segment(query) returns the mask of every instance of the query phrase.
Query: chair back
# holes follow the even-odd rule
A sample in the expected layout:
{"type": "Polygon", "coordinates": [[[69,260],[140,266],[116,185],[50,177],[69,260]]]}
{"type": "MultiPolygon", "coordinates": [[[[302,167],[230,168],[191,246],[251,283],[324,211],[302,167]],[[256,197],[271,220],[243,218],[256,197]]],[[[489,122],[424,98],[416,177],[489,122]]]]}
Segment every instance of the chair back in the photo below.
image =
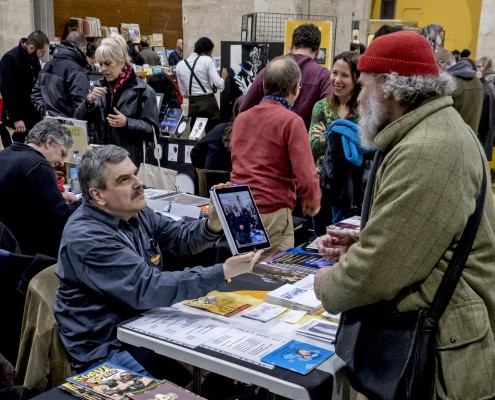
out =
{"type": "Polygon", "coordinates": [[[58,278],[55,274],[55,265],[46,268],[34,276],[29,283],[25,302],[21,333],[21,341],[16,366],[19,382],[26,387],[43,392],[64,383],[67,377],[75,374],[71,368],[65,350],[59,336],[58,325],[55,318],[53,310],[55,302],[55,297],[59,283],[58,278]]]}
{"type": "Polygon", "coordinates": [[[207,169],[195,168],[197,176],[198,192],[198,196],[209,198],[209,191],[212,186],[220,183],[224,183],[230,180],[230,171],[224,170],[213,170],[207,169]]]}

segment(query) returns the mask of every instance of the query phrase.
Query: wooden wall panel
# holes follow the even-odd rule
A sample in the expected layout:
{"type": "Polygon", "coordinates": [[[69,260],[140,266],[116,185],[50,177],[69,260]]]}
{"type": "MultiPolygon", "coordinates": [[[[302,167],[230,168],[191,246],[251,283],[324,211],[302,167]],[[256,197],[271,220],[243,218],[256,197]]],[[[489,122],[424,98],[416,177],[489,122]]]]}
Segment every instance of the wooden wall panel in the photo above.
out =
{"type": "Polygon", "coordinates": [[[162,33],[164,40],[164,46],[170,49],[174,49],[177,38],[182,38],[183,33],[182,28],[182,1],[146,0],[142,1],[138,0],[107,0],[103,2],[96,0],[54,0],[55,35],[63,38],[70,17],[95,17],[100,19],[103,26],[115,26],[120,28],[120,23],[137,23],[140,27],[141,35],[148,35],[154,33],[162,33]]]}

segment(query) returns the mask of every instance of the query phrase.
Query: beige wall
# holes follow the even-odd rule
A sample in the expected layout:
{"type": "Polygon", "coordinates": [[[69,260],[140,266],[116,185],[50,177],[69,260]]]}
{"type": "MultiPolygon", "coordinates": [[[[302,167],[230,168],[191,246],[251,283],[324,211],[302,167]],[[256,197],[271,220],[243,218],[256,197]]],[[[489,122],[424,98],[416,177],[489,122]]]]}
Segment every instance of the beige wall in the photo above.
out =
{"type": "Polygon", "coordinates": [[[495,31],[493,22],[495,19],[495,2],[492,0],[483,0],[481,14],[477,48],[476,55],[479,56],[484,56],[491,57],[495,62],[495,44],[494,35],[495,31]]]}
{"type": "Polygon", "coordinates": [[[320,15],[337,16],[335,49],[337,53],[348,49],[351,38],[353,20],[360,20],[360,39],[364,44],[366,40],[366,24],[369,17],[371,6],[371,0],[355,0],[351,3],[347,0],[293,0],[289,1],[271,0],[256,0],[236,1],[214,0],[182,0],[183,12],[184,50],[186,55],[191,54],[195,41],[202,36],[209,36],[215,44],[213,56],[220,56],[220,41],[240,40],[242,15],[253,13],[274,13],[320,15]]]}
{"type": "Polygon", "coordinates": [[[38,1],[36,0],[0,0],[0,56],[17,45],[21,37],[27,37],[30,33],[34,31],[34,27],[33,6],[32,1],[38,1]]]}

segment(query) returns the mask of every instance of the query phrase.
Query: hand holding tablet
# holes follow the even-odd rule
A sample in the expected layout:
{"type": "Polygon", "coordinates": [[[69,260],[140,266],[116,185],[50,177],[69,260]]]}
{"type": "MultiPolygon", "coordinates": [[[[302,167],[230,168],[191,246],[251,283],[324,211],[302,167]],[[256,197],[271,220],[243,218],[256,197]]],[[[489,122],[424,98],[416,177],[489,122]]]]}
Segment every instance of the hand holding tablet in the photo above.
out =
{"type": "Polygon", "coordinates": [[[226,185],[222,187],[214,187],[211,191],[211,197],[228,242],[231,251],[233,255],[245,253],[262,249],[268,249],[271,245],[255,203],[249,188],[247,185],[226,185]]]}

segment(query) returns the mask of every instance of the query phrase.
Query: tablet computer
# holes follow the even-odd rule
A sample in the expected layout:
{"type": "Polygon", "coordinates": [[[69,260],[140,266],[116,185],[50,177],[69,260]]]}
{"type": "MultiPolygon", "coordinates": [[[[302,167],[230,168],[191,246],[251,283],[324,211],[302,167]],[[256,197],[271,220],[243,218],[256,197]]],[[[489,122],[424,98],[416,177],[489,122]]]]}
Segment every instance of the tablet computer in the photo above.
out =
{"type": "Polygon", "coordinates": [[[245,253],[262,249],[268,249],[271,245],[250,190],[247,185],[233,185],[228,187],[211,190],[211,195],[230,248],[233,255],[245,253]]]}

